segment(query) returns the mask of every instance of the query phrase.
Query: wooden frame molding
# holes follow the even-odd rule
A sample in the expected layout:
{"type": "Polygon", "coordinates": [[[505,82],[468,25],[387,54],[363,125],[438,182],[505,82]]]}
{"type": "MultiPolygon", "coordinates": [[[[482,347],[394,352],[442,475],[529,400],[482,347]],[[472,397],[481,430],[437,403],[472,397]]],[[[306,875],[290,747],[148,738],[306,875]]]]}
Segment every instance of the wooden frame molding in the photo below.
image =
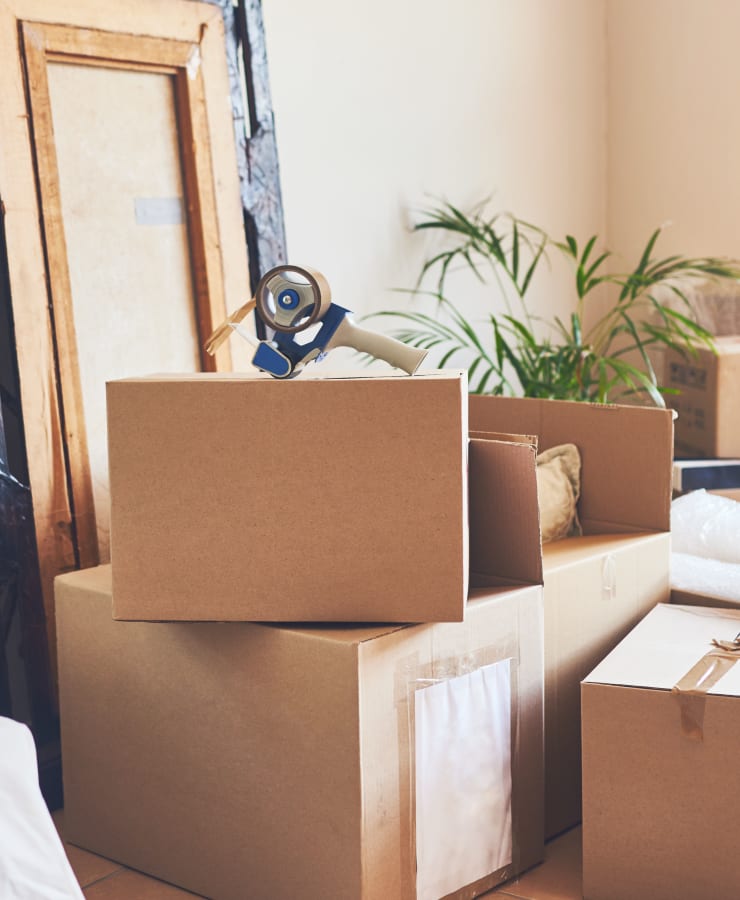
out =
{"type": "MultiPolygon", "coordinates": [[[[69,0],[64,9],[65,24],[60,26],[57,0],[0,0],[0,76],[5,90],[0,110],[0,197],[3,203],[26,446],[41,578],[52,656],[54,646],[53,577],[63,571],[97,564],[98,551],[70,280],[47,73],[48,63],[61,62],[167,74],[173,77],[197,329],[201,344],[216,324],[245,301],[248,289],[247,257],[241,208],[221,8],[186,0],[130,0],[125,4],[95,0],[69,0]]],[[[201,351],[201,368],[227,370],[232,364],[227,348],[213,360],[201,351]]]]}

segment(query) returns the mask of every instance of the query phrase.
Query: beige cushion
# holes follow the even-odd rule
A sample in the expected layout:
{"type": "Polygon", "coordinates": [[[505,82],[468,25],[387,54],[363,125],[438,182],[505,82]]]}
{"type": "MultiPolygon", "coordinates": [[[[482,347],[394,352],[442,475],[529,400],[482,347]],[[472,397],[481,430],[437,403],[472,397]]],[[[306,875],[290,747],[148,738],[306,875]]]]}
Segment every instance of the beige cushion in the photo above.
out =
{"type": "Polygon", "coordinates": [[[581,461],[578,449],[574,444],[563,444],[540,453],[537,457],[537,482],[542,542],[554,541],[575,534],[582,534],[576,506],[580,493],[580,479],[581,461]]]}

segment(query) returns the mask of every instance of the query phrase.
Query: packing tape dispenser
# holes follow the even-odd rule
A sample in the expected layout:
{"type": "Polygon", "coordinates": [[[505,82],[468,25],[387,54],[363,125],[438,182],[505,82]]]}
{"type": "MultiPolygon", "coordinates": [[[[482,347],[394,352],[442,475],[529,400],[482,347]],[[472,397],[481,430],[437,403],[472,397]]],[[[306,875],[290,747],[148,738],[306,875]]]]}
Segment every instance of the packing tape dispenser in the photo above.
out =
{"type": "Polygon", "coordinates": [[[356,325],[351,311],[332,302],[329,284],[322,274],[310,268],[291,265],[280,265],[270,270],[261,278],[254,297],[228,317],[211,335],[204,348],[212,356],[234,330],[255,347],[252,364],[276,378],[293,378],[308,362],[321,360],[332,348],[344,346],[383,360],[411,375],[415,373],[427,354],[426,350],[411,347],[395,339],[356,325]],[[240,322],[255,308],[259,317],[274,334],[268,340],[259,340],[248,332],[240,322]]]}

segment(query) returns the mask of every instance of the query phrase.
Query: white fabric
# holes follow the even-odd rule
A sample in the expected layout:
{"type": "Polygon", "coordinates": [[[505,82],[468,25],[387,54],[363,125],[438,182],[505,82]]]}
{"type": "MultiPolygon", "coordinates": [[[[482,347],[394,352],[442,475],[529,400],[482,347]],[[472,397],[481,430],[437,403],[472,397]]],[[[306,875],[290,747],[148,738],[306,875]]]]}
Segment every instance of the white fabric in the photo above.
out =
{"type": "Polygon", "coordinates": [[[414,692],[415,724],[417,900],[436,900],[512,863],[511,791],[511,705],[510,660],[503,660],[465,675],[446,680],[414,692]]]}
{"type": "Polygon", "coordinates": [[[0,899],[10,900],[83,900],[83,894],[74,875],[39,788],[35,746],[30,732],[25,726],[0,716],[0,899]]]}

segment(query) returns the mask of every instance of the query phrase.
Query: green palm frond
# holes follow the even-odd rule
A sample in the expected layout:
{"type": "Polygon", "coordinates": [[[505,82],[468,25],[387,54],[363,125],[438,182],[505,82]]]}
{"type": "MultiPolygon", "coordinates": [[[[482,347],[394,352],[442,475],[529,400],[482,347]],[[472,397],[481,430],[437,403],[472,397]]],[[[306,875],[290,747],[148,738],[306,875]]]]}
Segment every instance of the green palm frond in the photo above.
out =
{"type": "Polygon", "coordinates": [[[573,234],[558,242],[534,224],[505,212],[487,213],[488,199],[466,212],[444,200],[422,211],[413,229],[418,232],[436,232],[445,245],[424,261],[415,289],[406,293],[435,301],[434,315],[412,309],[393,309],[374,314],[392,320],[394,336],[415,347],[439,353],[438,365],[467,364],[471,392],[608,402],[619,396],[636,395],[662,407],[666,390],[659,385],[649,352],[656,347],[667,347],[689,355],[701,346],[715,349],[711,334],[695,321],[688,286],[702,279],[740,282],[740,261],[715,257],[656,256],[656,247],[663,229],[657,228],[650,235],[633,270],[615,273],[608,268],[613,258],[609,250],[597,250],[598,236],[593,234],[581,245],[573,234]],[[542,338],[543,320],[531,314],[526,297],[543,262],[550,265],[550,251],[572,269],[575,309],[567,324],[556,316],[543,319],[549,336],[542,338]],[[448,294],[449,276],[460,269],[470,271],[479,281],[487,283],[492,275],[506,313],[488,312],[482,323],[470,321],[448,294]],[[583,327],[589,300],[595,290],[611,286],[616,293],[615,303],[586,332],[583,327]],[[508,296],[512,291],[521,308],[515,316],[508,296]],[[433,291],[422,289],[428,278],[435,278],[433,291]],[[672,306],[660,297],[675,298],[672,306]]]}

